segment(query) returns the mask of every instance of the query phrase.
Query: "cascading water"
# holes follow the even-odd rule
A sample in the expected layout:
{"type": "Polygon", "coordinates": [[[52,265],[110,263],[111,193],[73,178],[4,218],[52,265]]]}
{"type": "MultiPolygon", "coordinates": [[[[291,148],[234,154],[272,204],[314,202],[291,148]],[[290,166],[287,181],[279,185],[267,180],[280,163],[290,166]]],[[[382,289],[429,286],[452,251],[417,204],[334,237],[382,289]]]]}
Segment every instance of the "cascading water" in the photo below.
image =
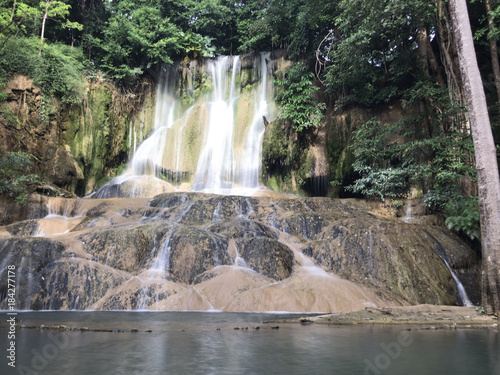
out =
{"type": "Polygon", "coordinates": [[[210,62],[209,69],[213,84],[213,101],[209,103],[210,110],[208,129],[197,167],[193,189],[196,191],[206,191],[219,193],[226,192],[232,187],[234,159],[233,142],[234,117],[235,85],[236,75],[238,67],[239,57],[229,57],[225,56],[214,62],[210,62]],[[232,70],[230,85],[226,88],[226,75],[230,65],[232,70]]]}
{"type": "Polygon", "coordinates": [[[412,217],[412,206],[411,202],[408,202],[407,205],[405,217],[403,220],[403,221],[407,223],[411,223],[413,218],[412,217]]]}
{"type": "MultiPolygon", "coordinates": [[[[260,57],[261,87],[258,96],[258,107],[249,130],[243,159],[240,168],[241,186],[245,189],[255,189],[259,187],[258,177],[259,177],[262,142],[262,138],[265,130],[264,119],[268,114],[267,89],[267,77],[266,62],[270,57],[270,53],[261,53],[260,57]]],[[[257,60],[254,65],[257,66],[257,60]]]]}
{"type": "MultiPolygon", "coordinates": [[[[122,175],[114,179],[95,194],[93,198],[107,198],[124,195],[134,197],[149,195],[150,190],[144,187],[144,181],[150,184],[156,184],[164,188],[165,182],[159,179],[161,173],[164,155],[168,137],[174,122],[174,117],[177,101],[175,95],[175,81],[177,77],[175,66],[161,72],[157,90],[157,97],[155,109],[154,128],[152,134],[137,147],[137,130],[135,126],[131,124],[131,129],[129,133],[129,148],[132,147],[132,137],[133,139],[133,155],[126,172],[122,175]],[[117,188],[127,182],[131,184],[128,192],[123,192],[117,188]]],[[[140,135],[139,140],[143,137],[140,135]]],[[[142,127],[140,131],[142,134],[142,127]]]]}
{"type": "Polygon", "coordinates": [[[465,306],[474,306],[468,297],[468,296],[463,285],[460,280],[444,257],[442,257],[443,261],[450,272],[452,277],[456,284],[460,299],[464,307],[465,306]]]}
{"type": "Polygon", "coordinates": [[[456,285],[460,301],[463,306],[474,306],[470,300],[462,283],[451,267],[447,260],[447,257],[444,249],[442,245],[431,236],[435,242],[436,247],[438,254],[443,261],[445,265],[449,271],[456,285]]]}
{"type": "Polygon", "coordinates": [[[270,53],[260,53],[254,57],[253,69],[250,74],[247,65],[243,70],[240,56],[222,56],[199,65],[195,62],[188,66],[182,65],[169,67],[160,77],[157,92],[154,127],[150,136],[137,146],[137,132],[143,129],[131,124],[129,135],[129,145],[133,154],[126,173],[114,179],[94,194],[93,198],[128,197],[150,197],[162,192],[183,191],[190,190],[213,193],[250,195],[260,189],[259,176],[262,137],[265,129],[263,118],[269,116],[268,92],[271,93],[272,81],[268,77],[267,63],[270,58],[270,53]]]}

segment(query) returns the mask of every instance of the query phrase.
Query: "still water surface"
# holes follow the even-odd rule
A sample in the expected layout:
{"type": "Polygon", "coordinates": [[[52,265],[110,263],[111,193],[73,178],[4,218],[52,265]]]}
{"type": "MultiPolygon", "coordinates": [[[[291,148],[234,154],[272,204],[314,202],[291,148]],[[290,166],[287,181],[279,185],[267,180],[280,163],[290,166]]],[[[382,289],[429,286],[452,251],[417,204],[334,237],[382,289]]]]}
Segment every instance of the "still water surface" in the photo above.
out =
{"type": "MultiPolygon", "coordinates": [[[[188,312],[19,312],[17,318],[22,320],[21,324],[46,325],[64,324],[69,327],[83,327],[106,330],[128,330],[128,332],[60,332],[49,330],[18,328],[16,334],[16,369],[9,367],[4,354],[1,359],[0,374],[100,375],[105,374],[119,375],[162,374],[358,374],[444,374],[500,375],[500,334],[498,329],[424,330],[418,327],[389,326],[385,327],[364,325],[350,326],[334,326],[262,323],[266,320],[282,318],[283,314],[208,313],[188,312]],[[135,328],[140,332],[129,332],[135,328]],[[280,329],[271,329],[277,325],[280,329]]],[[[4,324],[0,328],[2,352],[7,352],[7,329],[4,324]]]]}

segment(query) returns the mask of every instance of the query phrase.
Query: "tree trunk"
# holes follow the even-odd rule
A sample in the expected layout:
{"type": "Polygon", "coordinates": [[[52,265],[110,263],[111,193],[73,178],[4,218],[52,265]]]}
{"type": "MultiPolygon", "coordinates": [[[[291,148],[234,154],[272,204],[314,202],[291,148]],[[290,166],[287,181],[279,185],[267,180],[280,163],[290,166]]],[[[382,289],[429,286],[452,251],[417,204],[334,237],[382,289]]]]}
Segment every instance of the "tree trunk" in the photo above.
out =
{"type": "MultiPolygon", "coordinates": [[[[444,72],[447,79],[447,86],[450,99],[453,104],[461,106],[465,104],[466,101],[462,83],[460,77],[460,73],[454,35],[452,35],[453,31],[450,23],[451,21],[448,8],[444,0],[436,0],[435,2],[437,9],[437,38],[439,45],[444,72]]],[[[456,115],[451,124],[447,125],[447,130],[465,131],[469,133],[468,117],[462,114],[456,115]]]]}
{"type": "Polygon", "coordinates": [[[418,53],[420,61],[420,66],[425,76],[430,76],[429,72],[428,61],[428,47],[427,49],[428,39],[427,30],[423,25],[417,29],[417,45],[418,53]]]}
{"type": "Polygon", "coordinates": [[[48,15],[48,9],[50,2],[48,1],[46,1],[45,13],[44,14],[42,22],[41,37],[41,43],[39,52],[39,56],[42,54],[44,38],[44,34],[45,26],[48,15]]]}
{"type": "Polygon", "coordinates": [[[16,10],[17,0],[15,0],[13,4],[13,6],[11,16],[11,22],[14,21],[15,13],[16,15],[16,10]]]}
{"type": "Polygon", "coordinates": [[[490,124],[484,90],[476,58],[466,2],[465,0],[450,0],[449,5],[457,47],[460,67],[469,114],[471,131],[473,139],[478,180],[482,252],[482,304],[488,313],[500,313],[500,182],[495,147],[490,124]]]}
{"type": "Polygon", "coordinates": [[[499,107],[500,105],[500,67],[498,55],[497,43],[497,39],[493,35],[495,27],[491,15],[491,10],[492,12],[490,0],[485,0],[486,14],[488,25],[489,34],[489,39],[491,58],[492,67],[495,85],[496,86],[497,96],[499,107]]]}

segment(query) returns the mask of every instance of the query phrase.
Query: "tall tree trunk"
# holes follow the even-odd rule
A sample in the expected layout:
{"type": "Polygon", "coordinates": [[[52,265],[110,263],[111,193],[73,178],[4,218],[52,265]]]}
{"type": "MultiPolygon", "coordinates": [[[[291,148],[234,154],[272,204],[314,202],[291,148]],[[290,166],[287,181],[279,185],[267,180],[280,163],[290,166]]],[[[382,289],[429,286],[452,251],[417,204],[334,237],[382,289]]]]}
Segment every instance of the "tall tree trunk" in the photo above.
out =
{"type": "Polygon", "coordinates": [[[417,44],[418,52],[420,63],[420,67],[425,76],[429,76],[428,51],[427,45],[428,41],[427,29],[423,25],[417,29],[417,44]]]}
{"type": "Polygon", "coordinates": [[[487,312],[500,313],[500,182],[495,147],[490,124],[484,90],[476,58],[466,2],[465,0],[450,0],[449,5],[458,52],[460,67],[469,114],[471,131],[473,139],[478,180],[482,251],[482,303],[487,312]]]}
{"type": "Polygon", "coordinates": [[[11,16],[11,22],[13,21],[16,13],[16,10],[17,0],[15,0],[13,4],[13,6],[11,16]]]}
{"type": "Polygon", "coordinates": [[[48,15],[48,9],[50,2],[48,1],[46,1],[45,11],[42,22],[41,37],[41,43],[39,53],[39,57],[42,53],[43,48],[44,36],[45,26],[48,15]]]}
{"type": "MultiPolygon", "coordinates": [[[[460,77],[460,72],[455,42],[452,32],[451,21],[447,4],[447,0],[435,0],[437,11],[437,36],[441,58],[446,78],[449,96],[452,103],[459,106],[465,105],[465,96],[463,90],[463,86],[460,77]]],[[[467,116],[461,114],[456,115],[451,124],[445,125],[447,130],[465,131],[469,132],[467,116]]]]}
{"type": "Polygon", "coordinates": [[[500,108],[500,66],[499,62],[497,44],[497,40],[493,33],[495,28],[491,14],[492,10],[490,0],[485,0],[486,14],[488,25],[489,34],[489,39],[491,58],[492,67],[495,85],[496,86],[497,96],[499,108],[500,108]]]}

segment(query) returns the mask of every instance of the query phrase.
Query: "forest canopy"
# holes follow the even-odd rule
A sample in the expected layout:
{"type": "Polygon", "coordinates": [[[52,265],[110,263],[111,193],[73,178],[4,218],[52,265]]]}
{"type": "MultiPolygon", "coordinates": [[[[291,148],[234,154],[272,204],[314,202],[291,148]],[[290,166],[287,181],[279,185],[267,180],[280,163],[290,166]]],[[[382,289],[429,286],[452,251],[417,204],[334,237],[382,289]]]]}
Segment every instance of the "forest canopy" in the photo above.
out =
{"type": "MultiPolygon", "coordinates": [[[[37,39],[41,56],[44,46],[57,44],[74,47],[85,59],[86,70],[99,72],[112,79],[128,83],[163,64],[169,64],[176,60],[208,57],[220,54],[238,54],[254,51],[269,51],[285,47],[291,58],[309,63],[312,72],[317,58],[317,71],[326,91],[345,104],[377,105],[401,97],[412,84],[430,75],[433,81],[456,90],[457,72],[453,71],[456,57],[450,31],[446,0],[404,2],[392,0],[346,0],[334,2],[325,0],[264,0],[242,1],[214,0],[115,0],[111,1],[93,0],[3,0],[0,6],[0,53],[6,60],[12,44],[36,45],[37,39]]],[[[500,4],[495,0],[477,0],[470,3],[471,23],[476,34],[476,47],[488,91],[494,90],[490,57],[491,41],[499,37],[495,26],[500,12],[500,4]],[[491,12],[486,12],[485,3],[490,4],[491,12]]],[[[19,67],[2,60],[2,76],[16,70],[26,70],[21,61],[19,67]]]]}

